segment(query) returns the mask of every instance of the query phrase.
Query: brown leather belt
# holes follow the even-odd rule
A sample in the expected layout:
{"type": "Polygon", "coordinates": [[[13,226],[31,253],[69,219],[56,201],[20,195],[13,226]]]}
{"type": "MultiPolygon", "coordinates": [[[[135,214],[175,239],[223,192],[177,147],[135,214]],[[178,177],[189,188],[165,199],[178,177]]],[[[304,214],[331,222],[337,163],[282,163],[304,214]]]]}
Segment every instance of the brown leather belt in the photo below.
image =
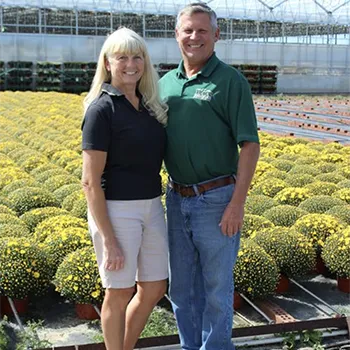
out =
{"type": "Polygon", "coordinates": [[[171,180],[169,180],[169,185],[172,189],[180,194],[184,197],[190,197],[198,195],[196,194],[201,194],[209,190],[216,188],[222,187],[230,184],[234,184],[236,181],[234,177],[230,176],[222,178],[221,178],[206,182],[201,184],[195,185],[190,185],[188,186],[175,183],[171,180]],[[196,186],[198,191],[196,192],[194,187],[196,186]]]}

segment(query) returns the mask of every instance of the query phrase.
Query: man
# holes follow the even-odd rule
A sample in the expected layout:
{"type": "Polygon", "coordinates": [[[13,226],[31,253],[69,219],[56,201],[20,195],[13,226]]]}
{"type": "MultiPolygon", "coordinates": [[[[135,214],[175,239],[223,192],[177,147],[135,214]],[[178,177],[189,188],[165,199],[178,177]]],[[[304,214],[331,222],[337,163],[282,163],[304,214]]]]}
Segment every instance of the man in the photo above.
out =
{"type": "Polygon", "coordinates": [[[169,105],[165,163],[171,178],[167,194],[167,210],[170,256],[170,295],[178,325],[182,349],[191,350],[233,350],[234,346],[231,341],[233,310],[233,279],[232,272],[239,248],[240,232],[243,220],[245,199],[254,173],[259,154],[259,143],[256,120],[250,89],[246,80],[239,72],[220,61],[214,53],[214,46],[219,37],[216,15],[208,6],[202,3],[187,5],[177,16],[176,37],[183,59],[178,68],[165,75],[160,82],[161,96],[169,105]],[[238,155],[238,144],[242,149],[238,155]]]}

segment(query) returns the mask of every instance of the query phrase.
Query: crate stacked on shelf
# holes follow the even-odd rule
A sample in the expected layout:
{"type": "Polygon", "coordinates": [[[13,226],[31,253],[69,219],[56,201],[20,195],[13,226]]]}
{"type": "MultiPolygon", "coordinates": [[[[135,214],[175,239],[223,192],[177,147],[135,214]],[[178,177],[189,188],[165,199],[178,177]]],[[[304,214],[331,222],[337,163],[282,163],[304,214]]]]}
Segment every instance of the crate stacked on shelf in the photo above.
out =
{"type": "Polygon", "coordinates": [[[277,77],[278,71],[277,66],[273,65],[261,65],[260,68],[260,93],[263,94],[272,94],[276,93],[277,83],[277,77]]]}
{"type": "Polygon", "coordinates": [[[7,76],[6,83],[6,87],[8,90],[19,91],[33,90],[33,63],[28,61],[23,61],[19,62],[15,61],[9,61],[7,63],[6,78],[7,76]]]}
{"type": "Polygon", "coordinates": [[[0,62],[0,91],[4,91],[5,89],[5,62],[1,61],[0,62]]]}
{"type": "Polygon", "coordinates": [[[160,63],[156,68],[160,77],[164,76],[166,73],[172,70],[177,68],[178,66],[178,64],[174,64],[160,63]]]}
{"type": "Polygon", "coordinates": [[[257,94],[260,93],[260,67],[259,65],[247,64],[241,64],[239,68],[243,74],[247,79],[251,86],[251,90],[253,94],[257,94]]]}
{"type": "Polygon", "coordinates": [[[36,72],[35,87],[37,91],[61,91],[61,84],[62,64],[53,62],[37,62],[36,68],[36,72]]]}
{"type": "Polygon", "coordinates": [[[67,92],[80,93],[89,90],[95,71],[96,64],[92,63],[80,62],[65,62],[63,65],[63,91],[67,92]]]}

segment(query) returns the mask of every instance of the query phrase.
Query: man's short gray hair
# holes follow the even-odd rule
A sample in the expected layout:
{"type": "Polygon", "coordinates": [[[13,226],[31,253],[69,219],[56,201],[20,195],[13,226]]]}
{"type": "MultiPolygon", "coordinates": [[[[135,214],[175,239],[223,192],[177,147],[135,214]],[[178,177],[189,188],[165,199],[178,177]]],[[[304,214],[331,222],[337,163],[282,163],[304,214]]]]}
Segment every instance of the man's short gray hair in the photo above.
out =
{"type": "Polygon", "coordinates": [[[215,12],[205,3],[201,2],[196,2],[198,3],[192,3],[183,8],[179,13],[178,12],[177,19],[176,28],[180,28],[181,18],[184,15],[191,16],[196,13],[205,13],[209,16],[213,30],[215,32],[218,27],[217,20],[217,16],[215,12]]]}

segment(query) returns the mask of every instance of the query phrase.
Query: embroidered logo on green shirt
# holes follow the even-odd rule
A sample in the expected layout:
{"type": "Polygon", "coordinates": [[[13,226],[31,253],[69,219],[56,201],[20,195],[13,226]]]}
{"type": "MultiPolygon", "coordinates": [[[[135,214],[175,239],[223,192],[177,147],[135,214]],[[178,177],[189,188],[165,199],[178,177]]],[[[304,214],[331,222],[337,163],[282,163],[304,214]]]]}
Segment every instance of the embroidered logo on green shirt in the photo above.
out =
{"type": "Polygon", "coordinates": [[[201,89],[197,88],[195,93],[193,97],[194,98],[202,100],[209,101],[212,99],[213,94],[211,90],[201,89]]]}

